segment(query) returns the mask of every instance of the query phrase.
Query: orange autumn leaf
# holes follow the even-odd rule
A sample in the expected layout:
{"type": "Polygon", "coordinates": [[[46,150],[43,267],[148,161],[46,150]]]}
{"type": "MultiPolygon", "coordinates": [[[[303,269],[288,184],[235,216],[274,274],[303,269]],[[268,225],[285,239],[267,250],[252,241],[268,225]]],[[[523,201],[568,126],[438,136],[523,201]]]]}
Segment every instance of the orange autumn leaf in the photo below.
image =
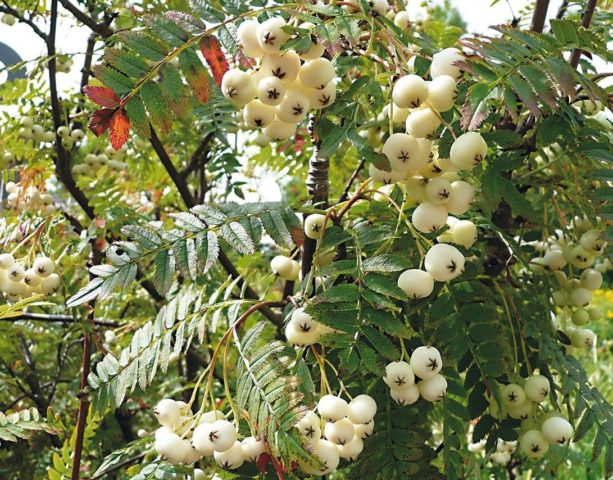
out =
{"type": "Polygon", "coordinates": [[[111,118],[109,127],[110,131],[110,139],[112,147],[116,150],[118,150],[126,143],[130,129],[130,121],[124,109],[120,107],[113,115],[111,118]]]}
{"type": "Polygon", "coordinates": [[[221,86],[222,78],[226,71],[228,71],[229,67],[227,60],[219,44],[219,41],[213,36],[206,36],[200,41],[199,46],[204,57],[211,70],[213,76],[218,86],[221,86]]]}

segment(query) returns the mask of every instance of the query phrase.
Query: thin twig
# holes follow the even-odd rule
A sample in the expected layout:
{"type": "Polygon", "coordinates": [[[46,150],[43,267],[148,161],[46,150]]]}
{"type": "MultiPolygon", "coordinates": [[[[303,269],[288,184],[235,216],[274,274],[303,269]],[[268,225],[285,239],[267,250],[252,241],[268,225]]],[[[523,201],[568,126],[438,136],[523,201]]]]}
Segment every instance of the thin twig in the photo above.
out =
{"type": "Polygon", "coordinates": [[[347,184],[342,194],[339,199],[339,202],[346,201],[349,197],[349,193],[355,181],[364,167],[366,160],[364,156],[358,164],[347,184]]]}
{"type": "MultiPolygon", "coordinates": [[[[43,314],[26,312],[18,316],[0,319],[0,321],[10,321],[29,320],[52,323],[79,323],[79,321],[74,319],[71,315],[54,314],[43,314]]],[[[96,325],[113,328],[117,328],[121,325],[116,322],[104,319],[94,319],[93,322],[96,325]]]]}
{"type": "Polygon", "coordinates": [[[113,29],[111,28],[105,22],[100,23],[90,16],[71,3],[67,0],[59,0],[63,7],[71,13],[75,18],[88,27],[94,32],[104,38],[108,38],[110,36],[114,33],[113,29]]]}
{"type": "Polygon", "coordinates": [[[549,5],[549,0],[537,0],[531,23],[530,29],[535,32],[542,32],[544,27],[545,22],[549,5]]]}
{"type": "Polygon", "coordinates": [[[19,21],[28,25],[34,32],[38,36],[46,42],[48,38],[46,34],[37,26],[31,18],[27,18],[23,15],[16,9],[11,7],[6,1],[7,0],[2,0],[3,6],[0,6],[0,12],[9,14],[15,17],[19,21]]]}
{"type": "MultiPolygon", "coordinates": [[[[598,0],[588,0],[582,18],[581,24],[585,29],[589,28],[595,9],[598,0]]],[[[571,55],[570,62],[571,66],[576,69],[578,67],[579,61],[583,51],[579,49],[574,49],[571,55]]]]}

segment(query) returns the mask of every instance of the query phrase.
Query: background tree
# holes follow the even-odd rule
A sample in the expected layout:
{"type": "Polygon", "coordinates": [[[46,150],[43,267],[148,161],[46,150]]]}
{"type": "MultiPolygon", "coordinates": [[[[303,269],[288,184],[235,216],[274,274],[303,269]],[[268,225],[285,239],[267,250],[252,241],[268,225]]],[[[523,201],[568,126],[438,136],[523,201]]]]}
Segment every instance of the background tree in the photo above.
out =
{"type": "Polygon", "coordinates": [[[597,478],[610,475],[613,465],[610,364],[608,227],[611,191],[608,74],[597,66],[610,59],[607,7],[594,1],[563,3],[554,20],[546,21],[549,2],[540,0],[488,35],[464,35],[465,24],[448,3],[425,11],[401,2],[278,3],[254,2],[81,2],[51,0],[48,6],[22,0],[0,4],[3,26],[25,23],[39,38],[47,54],[26,66],[28,75],[3,84],[2,177],[0,411],[0,473],[10,478],[207,478],[303,478],[320,473],[335,478],[462,478],[480,476],[597,478]],[[58,24],[73,21],[90,29],[82,66],[58,49],[58,24]],[[267,68],[289,92],[276,111],[252,100],[267,68]],[[282,201],[261,202],[263,171],[283,180],[282,201]],[[63,95],[57,80],[72,69],[81,69],[81,91],[63,95]],[[222,410],[235,426],[224,423],[211,435],[212,410],[222,410]],[[304,56],[297,82],[290,83],[292,51],[304,56]],[[242,446],[226,450],[218,444],[237,434],[242,446]],[[320,428],[327,441],[311,441],[320,428]]]}

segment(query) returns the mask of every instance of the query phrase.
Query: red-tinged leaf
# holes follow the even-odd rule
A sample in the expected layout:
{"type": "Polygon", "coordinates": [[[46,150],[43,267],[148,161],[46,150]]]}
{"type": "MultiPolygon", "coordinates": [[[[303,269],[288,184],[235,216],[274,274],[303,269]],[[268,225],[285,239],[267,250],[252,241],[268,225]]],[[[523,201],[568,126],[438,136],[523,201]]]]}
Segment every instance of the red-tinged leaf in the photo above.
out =
{"type": "Polygon", "coordinates": [[[257,65],[256,64],[255,60],[249,57],[242,53],[243,52],[239,49],[236,54],[238,61],[239,65],[247,69],[253,68],[257,65]]]}
{"type": "Polygon", "coordinates": [[[205,59],[211,70],[213,76],[218,86],[221,86],[222,78],[226,71],[228,71],[229,67],[227,60],[216,37],[211,36],[206,36],[199,43],[201,51],[205,59]]]}
{"type": "Polygon", "coordinates": [[[260,454],[257,459],[256,461],[256,465],[259,471],[265,474],[267,471],[267,464],[270,462],[271,458],[270,454],[266,452],[265,452],[261,454],[260,454]]]}
{"type": "Polygon", "coordinates": [[[91,131],[97,136],[101,136],[108,129],[110,125],[111,119],[114,113],[114,110],[110,108],[104,108],[97,110],[93,113],[88,126],[91,131]]]}
{"type": "Polygon", "coordinates": [[[118,106],[121,100],[119,96],[110,88],[101,86],[94,86],[88,85],[83,88],[83,93],[85,93],[91,100],[100,105],[107,108],[114,108],[118,106]]]}
{"type": "Polygon", "coordinates": [[[117,151],[126,143],[130,129],[130,121],[128,116],[124,109],[120,108],[112,115],[110,122],[110,139],[112,147],[117,151]]]}

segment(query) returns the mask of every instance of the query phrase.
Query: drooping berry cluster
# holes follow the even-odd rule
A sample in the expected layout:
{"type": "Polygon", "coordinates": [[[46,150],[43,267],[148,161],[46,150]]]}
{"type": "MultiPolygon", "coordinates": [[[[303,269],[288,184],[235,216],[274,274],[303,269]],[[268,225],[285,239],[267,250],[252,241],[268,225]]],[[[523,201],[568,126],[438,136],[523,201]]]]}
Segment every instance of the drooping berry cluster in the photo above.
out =
{"type": "Polygon", "coordinates": [[[55,142],[56,137],[54,130],[46,130],[44,126],[40,123],[35,122],[35,119],[30,116],[21,116],[20,123],[21,127],[18,133],[19,137],[27,141],[47,143],[55,142]]]}
{"type": "Polygon", "coordinates": [[[608,258],[596,265],[596,260],[604,254],[607,243],[602,230],[595,228],[589,220],[577,218],[574,222],[574,228],[569,232],[560,231],[543,242],[532,243],[536,250],[541,252],[542,256],[532,259],[530,266],[533,270],[540,271],[546,269],[553,272],[560,287],[552,293],[553,304],[562,310],[562,325],[574,348],[588,348],[593,346],[596,338],[594,332],[582,327],[591,321],[599,319],[603,313],[597,308],[591,305],[593,292],[601,287],[603,280],[602,274],[610,268],[608,258]],[[568,320],[572,321],[572,325],[568,325],[568,320]]]}
{"type": "MultiPolygon", "coordinates": [[[[225,97],[242,110],[244,123],[250,128],[263,129],[263,133],[271,140],[288,139],[294,135],[297,125],[303,121],[311,110],[320,110],[334,103],[336,96],[336,89],[334,81],[334,66],[330,60],[323,58],[324,48],[315,35],[311,36],[313,42],[308,50],[300,54],[290,48],[282,53],[282,47],[292,36],[283,29],[288,25],[282,17],[273,17],[260,24],[255,20],[247,20],[240,24],[237,33],[242,54],[258,61],[257,66],[249,72],[237,68],[227,71],[223,78],[221,88],[225,97]]],[[[304,23],[298,28],[312,31],[316,25],[304,23]]]]}
{"type": "Polygon", "coordinates": [[[42,192],[34,186],[30,186],[26,188],[22,187],[19,183],[11,182],[7,182],[5,189],[8,194],[6,200],[9,206],[17,210],[26,210],[34,212],[40,212],[41,215],[48,215],[54,212],[56,209],[52,195],[48,193],[42,192]]]}
{"type": "Polygon", "coordinates": [[[22,298],[30,297],[31,295],[40,293],[48,295],[54,293],[60,287],[61,279],[59,275],[55,272],[55,264],[50,258],[42,256],[36,258],[30,268],[26,268],[24,262],[17,262],[11,253],[4,253],[0,255],[0,289],[9,301],[16,301],[22,298]]]}
{"type": "Polygon", "coordinates": [[[376,401],[368,395],[362,394],[355,397],[348,403],[341,397],[333,395],[325,395],[319,401],[317,407],[318,415],[313,411],[308,411],[296,425],[296,427],[304,437],[315,456],[321,460],[322,468],[316,468],[306,465],[299,465],[305,473],[312,475],[324,475],[333,471],[338,467],[341,458],[353,462],[363,450],[363,439],[371,435],[374,427],[374,419],[377,409],[376,401]]]}
{"type": "Polygon", "coordinates": [[[442,359],[440,353],[434,346],[420,346],[412,353],[409,363],[402,361],[392,362],[387,365],[384,380],[390,389],[390,396],[400,405],[404,406],[413,404],[421,397],[430,402],[435,402],[441,400],[445,397],[447,389],[447,380],[439,373],[442,367],[442,359]]]}
{"type": "Polygon", "coordinates": [[[254,462],[265,450],[264,442],[251,436],[239,441],[237,437],[238,433],[233,423],[229,422],[221,411],[215,410],[194,416],[186,402],[164,399],[159,402],[154,411],[156,417],[162,426],[155,433],[155,442],[154,447],[158,454],[166,461],[173,464],[192,464],[204,457],[213,457],[217,464],[226,469],[237,469],[246,461],[254,462]]]}
{"type": "Polygon", "coordinates": [[[124,147],[116,152],[112,147],[107,147],[103,153],[96,154],[94,153],[87,153],[83,158],[83,162],[77,164],[72,167],[72,172],[76,175],[81,175],[94,177],[100,169],[106,167],[106,172],[118,173],[126,170],[128,166],[123,160],[128,149],[124,147]]]}

